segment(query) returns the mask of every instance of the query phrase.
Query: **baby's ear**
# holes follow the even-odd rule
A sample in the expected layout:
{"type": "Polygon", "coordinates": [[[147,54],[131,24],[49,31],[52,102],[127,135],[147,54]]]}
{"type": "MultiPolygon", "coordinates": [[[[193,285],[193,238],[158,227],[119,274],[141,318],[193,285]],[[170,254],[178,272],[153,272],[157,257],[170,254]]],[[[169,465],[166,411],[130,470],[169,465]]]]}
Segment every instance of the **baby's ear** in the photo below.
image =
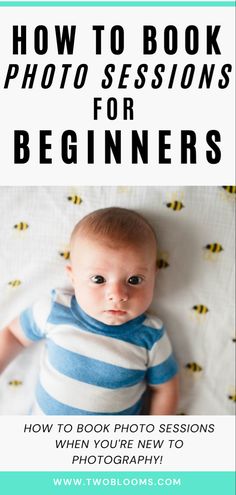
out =
{"type": "Polygon", "coordinates": [[[71,264],[67,264],[65,267],[66,272],[71,284],[73,288],[75,287],[74,282],[74,278],[72,266],[71,264]]]}
{"type": "Polygon", "coordinates": [[[71,264],[67,264],[65,268],[66,270],[66,272],[71,281],[73,281],[72,268],[71,264]]]}

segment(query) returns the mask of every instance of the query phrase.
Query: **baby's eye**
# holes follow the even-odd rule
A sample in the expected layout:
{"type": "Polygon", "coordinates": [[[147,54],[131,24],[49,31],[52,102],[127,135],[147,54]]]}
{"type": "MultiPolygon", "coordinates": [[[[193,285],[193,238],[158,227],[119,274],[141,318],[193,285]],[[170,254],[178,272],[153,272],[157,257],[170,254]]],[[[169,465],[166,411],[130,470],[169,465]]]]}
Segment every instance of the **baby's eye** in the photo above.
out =
{"type": "Polygon", "coordinates": [[[99,275],[94,275],[96,276],[92,276],[90,279],[93,283],[98,284],[103,284],[105,282],[105,278],[103,276],[99,275]]]}
{"type": "Polygon", "coordinates": [[[132,276],[128,279],[128,283],[131,285],[138,285],[142,283],[143,279],[141,276],[132,276]]]}

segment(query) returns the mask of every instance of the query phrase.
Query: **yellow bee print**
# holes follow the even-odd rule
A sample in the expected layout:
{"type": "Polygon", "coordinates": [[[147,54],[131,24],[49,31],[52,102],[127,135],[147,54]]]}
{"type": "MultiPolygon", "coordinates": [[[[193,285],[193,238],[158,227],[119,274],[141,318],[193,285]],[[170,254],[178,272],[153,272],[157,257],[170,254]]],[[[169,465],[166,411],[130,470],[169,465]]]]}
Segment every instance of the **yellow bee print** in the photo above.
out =
{"type": "Polygon", "coordinates": [[[212,253],[218,253],[224,250],[223,249],[223,248],[221,244],[217,243],[210,243],[212,244],[207,244],[204,248],[212,253]]]}
{"type": "Polygon", "coordinates": [[[201,314],[202,315],[206,314],[209,310],[205,305],[199,304],[198,305],[194,305],[192,308],[197,314],[201,314]]]}
{"type": "Polygon", "coordinates": [[[80,205],[82,202],[82,198],[79,196],[75,194],[73,195],[71,195],[67,197],[68,201],[72,202],[75,205],[80,205]]]}
{"type": "Polygon", "coordinates": [[[175,192],[177,193],[172,193],[170,196],[168,193],[169,199],[166,203],[165,202],[166,207],[176,212],[179,211],[181,211],[184,207],[183,200],[184,196],[183,192],[175,192]]]}
{"type": "Polygon", "coordinates": [[[14,279],[16,280],[9,281],[8,284],[10,286],[14,288],[18,287],[20,286],[22,282],[18,279],[14,279]]]}
{"type": "Polygon", "coordinates": [[[157,262],[157,266],[160,270],[161,269],[169,267],[169,263],[166,260],[162,259],[158,259],[157,262]]]}
{"type": "Polygon", "coordinates": [[[236,186],[222,186],[224,190],[230,194],[236,194],[236,186]]]}
{"type": "Polygon", "coordinates": [[[180,201],[174,200],[176,201],[173,201],[166,203],[166,206],[174,211],[180,211],[183,207],[184,209],[184,204],[180,201]]]}
{"type": "Polygon", "coordinates": [[[236,196],[236,187],[235,185],[233,186],[221,186],[220,190],[222,198],[223,199],[226,201],[235,202],[236,196]]]}
{"type": "Polygon", "coordinates": [[[19,231],[23,231],[28,229],[29,228],[29,224],[28,224],[25,222],[19,222],[19,223],[14,225],[14,228],[19,231]]]}
{"type": "Polygon", "coordinates": [[[228,398],[234,402],[236,402],[236,393],[228,395],[228,398]]]}
{"type": "Polygon", "coordinates": [[[168,262],[168,253],[164,252],[162,253],[160,253],[160,257],[161,258],[157,259],[157,267],[160,269],[168,268],[170,266],[168,262]]]}
{"type": "Polygon", "coordinates": [[[69,260],[70,258],[70,251],[63,251],[65,252],[61,252],[59,253],[61,257],[62,257],[66,260],[69,260]]]}
{"type": "Polygon", "coordinates": [[[19,380],[14,379],[16,380],[12,380],[8,382],[9,385],[13,387],[17,387],[23,384],[23,382],[19,380]]]}
{"type": "Polygon", "coordinates": [[[216,261],[218,258],[219,253],[220,253],[224,250],[222,245],[220,243],[216,243],[216,242],[214,243],[210,243],[204,246],[204,258],[208,261],[216,261]]]}
{"type": "Polygon", "coordinates": [[[193,372],[193,373],[202,371],[203,368],[198,364],[195,362],[190,362],[192,363],[188,363],[184,366],[189,370],[193,372]]]}

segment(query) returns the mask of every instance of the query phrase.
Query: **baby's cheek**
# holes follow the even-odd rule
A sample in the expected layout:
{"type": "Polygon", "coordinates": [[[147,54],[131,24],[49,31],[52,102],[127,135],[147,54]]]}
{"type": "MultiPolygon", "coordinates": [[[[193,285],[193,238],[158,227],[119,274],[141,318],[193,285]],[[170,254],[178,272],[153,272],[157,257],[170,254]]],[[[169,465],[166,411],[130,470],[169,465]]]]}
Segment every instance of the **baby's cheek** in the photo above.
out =
{"type": "Polygon", "coordinates": [[[153,290],[151,287],[142,294],[142,298],[141,298],[143,302],[143,304],[147,305],[147,307],[151,304],[153,296],[153,290]]]}
{"type": "Polygon", "coordinates": [[[91,288],[91,287],[83,289],[81,289],[82,298],[84,303],[87,305],[95,305],[99,303],[102,299],[102,294],[98,291],[96,286],[91,288]]]}

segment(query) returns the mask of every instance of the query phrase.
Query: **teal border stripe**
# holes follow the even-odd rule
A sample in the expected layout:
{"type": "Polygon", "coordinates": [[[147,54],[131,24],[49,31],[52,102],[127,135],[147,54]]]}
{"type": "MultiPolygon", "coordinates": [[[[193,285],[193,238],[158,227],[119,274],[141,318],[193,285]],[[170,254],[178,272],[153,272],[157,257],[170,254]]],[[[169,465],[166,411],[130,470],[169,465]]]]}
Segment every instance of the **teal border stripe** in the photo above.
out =
{"type": "Polygon", "coordinates": [[[236,7],[236,1],[152,1],[110,1],[106,1],[108,2],[97,0],[99,1],[64,1],[66,0],[58,1],[36,1],[0,1],[0,7],[60,7],[135,7],[203,7],[236,7]]]}
{"type": "Polygon", "coordinates": [[[223,495],[235,495],[235,472],[141,472],[90,472],[6,472],[0,473],[0,481],[1,493],[9,495],[23,494],[26,495],[40,495],[44,494],[57,495],[164,495],[223,495]],[[92,482],[93,479],[106,480],[106,483],[98,485],[88,484],[85,480],[89,478],[92,482]],[[53,480],[64,479],[72,480],[72,484],[55,484],[53,480]],[[132,484],[132,480],[137,480],[146,482],[144,483],[132,484]],[[119,484],[110,483],[111,479],[119,481],[119,484]],[[79,480],[81,484],[73,483],[73,480],[79,480]],[[162,480],[162,484],[157,483],[158,478],[162,480]],[[146,481],[149,479],[153,482],[150,484],[146,481]],[[174,480],[179,481],[175,485],[174,480]],[[169,480],[165,485],[163,482],[169,480]],[[126,483],[121,482],[126,479],[126,483]],[[173,480],[173,485],[169,482],[173,480]]]}

